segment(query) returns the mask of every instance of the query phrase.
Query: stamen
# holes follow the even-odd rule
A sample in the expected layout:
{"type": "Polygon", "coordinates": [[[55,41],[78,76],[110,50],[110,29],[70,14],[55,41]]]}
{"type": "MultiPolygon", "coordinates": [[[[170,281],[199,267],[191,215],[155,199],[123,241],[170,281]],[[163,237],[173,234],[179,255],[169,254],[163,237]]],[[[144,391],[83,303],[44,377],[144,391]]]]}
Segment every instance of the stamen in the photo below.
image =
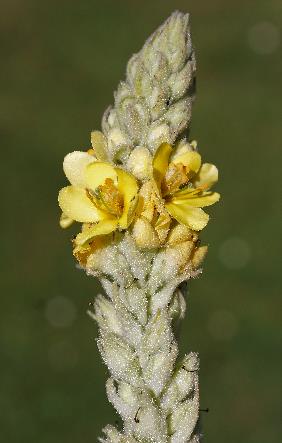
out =
{"type": "Polygon", "coordinates": [[[100,205],[98,200],[98,196],[93,193],[90,189],[86,189],[86,192],[87,196],[91,201],[98,209],[103,209],[99,207],[102,205],[100,205]]]}
{"type": "Polygon", "coordinates": [[[172,194],[179,190],[180,187],[188,183],[189,179],[188,175],[189,173],[189,168],[185,167],[182,163],[173,164],[175,163],[170,163],[164,179],[162,183],[162,193],[163,197],[168,196],[166,195],[172,194]]]}
{"type": "Polygon", "coordinates": [[[103,185],[98,186],[98,193],[99,197],[102,201],[107,211],[113,215],[119,217],[122,215],[123,207],[124,203],[122,194],[120,192],[114,184],[113,180],[111,178],[107,178],[103,185]]]}
{"type": "Polygon", "coordinates": [[[207,184],[203,184],[199,186],[198,189],[201,189],[199,190],[203,191],[209,188],[209,185],[207,184]]]}

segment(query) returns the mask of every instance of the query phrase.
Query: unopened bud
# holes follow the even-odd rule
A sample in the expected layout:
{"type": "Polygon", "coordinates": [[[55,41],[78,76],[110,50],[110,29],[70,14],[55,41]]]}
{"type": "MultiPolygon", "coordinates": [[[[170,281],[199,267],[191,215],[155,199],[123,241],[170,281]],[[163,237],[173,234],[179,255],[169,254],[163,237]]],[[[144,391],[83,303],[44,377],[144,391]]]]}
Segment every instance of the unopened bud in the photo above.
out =
{"type": "Polygon", "coordinates": [[[171,139],[169,126],[165,123],[158,123],[157,125],[153,124],[150,128],[148,132],[148,137],[147,139],[149,148],[154,152],[158,147],[161,144],[166,142],[169,143],[171,139]]]}
{"type": "Polygon", "coordinates": [[[141,248],[146,248],[150,249],[159,247],[160,246],[159,241],[159,239],[154,229],[150,223],[146,218],[142,217],[138,218],[134,224],[133,229],[133,236],[135,240],[137,245],[141,248]]]}
{"type": "Polygon", "coordinates": [[[184,241],[189,240],[192,238],[192,232],[193,232],[188,226],[181,224],[177,224],[177,225],[173,227],[170,231],[167,239],[167,243],[171,245],[173,245],[184,241]]]}
{"type": "Polygon", "coordinates": [[[192,264],[195,269],[196,269],[202,264],[205,257],[207,253],[208,247],[208,246],[204,245],[206,246],[202,246],[196,249],[193,255],[192,260],[192,264]]]}
{"type": "Polygon", "coordinates": [[[70,226],[74,223],[74,220],[68,217],[66,214],[62,213],[60,218],[60,222],[59,223],[61,227],[62,228],[64,229],[69,227],[70,226]]]}
{"type": "Polygon", "coordinates": [[[95,154],[98,159],[99,160],[104,161],[108,161],[107,142],[105,137],[103,133],[99,131],[92,131],[91,134],[91,143],[95,154]]]}
{"type": "Polygon", "coordinates": [[[136,147],[131,153],[128,160],[127,164],[128,170],[140,180],[146,180],[151,176],[152,172],[152,157],[148,149],[143,147],[136,147]]]}
{"type": "Polygon", "coordinates": [[[116,151],[117,146],[123,145],[126,144],[126,139],[124,136],[124,135],[119,128],[115,127],[110,130],[108,134],[108,141],[109,149],[112,151],[116,151]]]}
{"type": "Polygon", "coordinates": [[[178,134],[184,131],[188,125],[191,117],[191,98],[186,98],[181,100],[180,100],[171,106],[167,112],[164,117],[168,121],[170,128],[172,140],[174,142],[178,134]]]}

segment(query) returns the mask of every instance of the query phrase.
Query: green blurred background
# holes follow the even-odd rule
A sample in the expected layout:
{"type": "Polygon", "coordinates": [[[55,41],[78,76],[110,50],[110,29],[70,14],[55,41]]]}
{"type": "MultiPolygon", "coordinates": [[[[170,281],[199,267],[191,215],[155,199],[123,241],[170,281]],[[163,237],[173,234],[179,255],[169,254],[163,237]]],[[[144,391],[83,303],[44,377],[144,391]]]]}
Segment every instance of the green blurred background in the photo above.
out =
{"type": "Polygon", "coordinates": [[[71,230],[61,231],[58,226],[57,191],[66,183],[62,170],[62,158],[68,151],[89,146],[90,130],[100,127],[102,112],[112,101],[113,91],[124,74],[126,63],[130,55],[140,49],[145,39],[175,8],[191,13],[193,38],[198,61],[197,100],[194,109],[191,136],[197,139],[205,159],[218,165],[221,174],[219,187],[223,201],[212,210],[212,219],[203,236],[210,248],[203,276],[191,284],[188,315],[183,324],[181,351],[198,350],[201,356],[201,408],[211,408],[208,414],[202,414],[206,443],[278,443],[280,399],[280,316],[278,306],[278,166],[281,162],[279,105],[281,37],[278,27],[282,4],[273,0],[261,1],[244,0],[182,1],[51,0],[47,2],[32,0],[9,0],[2,2],[0,22],[2,47],[1,66],[0,121],[3,192],[2,205],[1,321],[0,325],[1,367],[0,418],[1,442],[12,443],[96,442],[103,425],[119,420],[105,398],[104,384],[107,374],[96,349],[97,326],[85,315],[88,303],[100,289],[94,280],[75,268],[70,242],[71,230]]]}

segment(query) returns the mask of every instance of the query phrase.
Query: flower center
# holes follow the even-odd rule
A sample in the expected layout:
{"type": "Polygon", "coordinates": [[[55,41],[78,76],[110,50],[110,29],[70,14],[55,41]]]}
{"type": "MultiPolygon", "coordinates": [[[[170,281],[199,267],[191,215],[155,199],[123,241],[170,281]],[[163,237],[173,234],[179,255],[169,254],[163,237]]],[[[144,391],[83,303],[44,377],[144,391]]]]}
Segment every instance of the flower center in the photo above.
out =
{"type": "Polygon", "coordinates": [[[123,211],[124,203],[123,195],[121,193],[115,185],[113,180],[111,178],[107,178],[102,186],[101,185],[96,189],[94,195],[91,191],[87,190],[87,194],[96,207],[105,211],[118,218],[122,215],[123,211]]]}
{"type": "Polygon", "coordinates": [[[188,183],[189,179],[189,168],[185,166],[181,163],[176,164],[170,163],[165,176],[162,182],[161,187],[162,195],[164,198],[168,196],[173,194],[180,189],[180,187],[188,183]]]}

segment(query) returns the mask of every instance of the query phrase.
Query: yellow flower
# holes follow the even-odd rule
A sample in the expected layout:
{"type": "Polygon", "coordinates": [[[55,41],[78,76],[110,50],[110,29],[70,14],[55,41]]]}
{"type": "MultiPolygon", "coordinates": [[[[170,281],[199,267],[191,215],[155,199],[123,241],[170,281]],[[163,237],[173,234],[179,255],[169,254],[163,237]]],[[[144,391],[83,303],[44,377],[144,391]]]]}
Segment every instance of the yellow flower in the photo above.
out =
{"type": "Polygon", "coordinates": [[[214,165],[206,163],[201,164],[201,157],[199,153],[195,151],[187,151],[176,156],[170,161],[173,150],[169,144],[163,142],[156,151],[153,161],[153,178],[155,183],[156,191],[163,202],[166,209],[172,218],[196,231],[202,230],[206,225],[209,219],[209,215],[200,208],[216,203],[221,196],[217,193],[209,190],[213,184],[217,182],[218,178],[218,170],[214,165]]]}
{"type": "Polygon", "coordinates": [[[62,227],[68,227],[72,221],[82,222],[83,226],[82,232],[77,235],[74,241],[76,247],[75,252],[77,255],[82,254],[89,249],[89,244],[95,237],[108,234],[118,229],[126,229],[132,221],[137,203],[138,195],[138,187],[136,179],[130,174],[119,168],[113,166],[109,163],[100,161],[88,153],[76,151],[66,156],[63,165],[65,173],[71,185],[63,188],[59,193],[58,201],[63,213],[60,223],[62,227]]]}

